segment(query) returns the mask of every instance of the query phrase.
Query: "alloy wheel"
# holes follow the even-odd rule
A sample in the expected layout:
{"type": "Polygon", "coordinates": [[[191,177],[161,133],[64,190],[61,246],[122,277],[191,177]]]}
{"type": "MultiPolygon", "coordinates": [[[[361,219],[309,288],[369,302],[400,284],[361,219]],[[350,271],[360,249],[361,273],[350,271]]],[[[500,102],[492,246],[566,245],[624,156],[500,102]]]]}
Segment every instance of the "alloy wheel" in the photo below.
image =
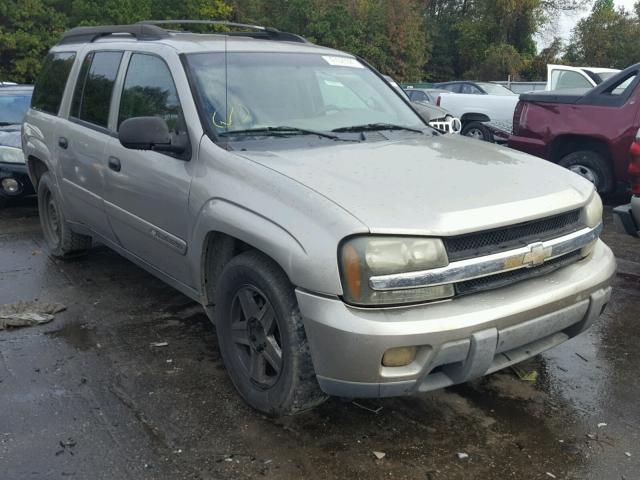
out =
{"type": "Polygon", "coordinates": [[[245,374],[260,388],[267,389],[275,385],[283,369],[282,346],[281,337],[273,307],[265,295],[255,287],[247,285],[240,288],[237,292],[232,302],[231,321],[231,332],[234,351],[245,374]]]}

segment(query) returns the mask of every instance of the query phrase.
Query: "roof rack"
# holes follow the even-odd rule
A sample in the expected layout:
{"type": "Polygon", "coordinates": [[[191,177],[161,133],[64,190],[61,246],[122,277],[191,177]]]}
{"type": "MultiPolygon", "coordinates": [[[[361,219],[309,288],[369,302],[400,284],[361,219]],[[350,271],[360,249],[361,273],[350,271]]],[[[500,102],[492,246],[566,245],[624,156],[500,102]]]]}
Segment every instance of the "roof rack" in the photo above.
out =
{"type": "Polygon", "coordinates": [[[151,24],[134,24],[132,25],[114,25],[91,27],[76,27],[64,33],[58,44],[77,43],[90,43],[100,38],[115,34],[129,34],[140,40],[157,40],[169,37],[169,31],[151,24]]]}
{"type": "Polygon", "coordinates": [[[209,25],[242,28],[250,31],[219,32],[226,35],[235,36],[246,36],[257,38],[304,43],[309,43],[306,39],[296,34],[280,31],[274,28],[224,21],[194,20],[148,20],[129,25],[116,25],[89,27],[76,27],[64,33],[58,44],[79,43],[90,43],[107,36],[121,34],[128,34],[139,40],[158,40],[169,37],[171,33],[190,33],[183,30],[172,30],[163,28],[164,25],[209,25]]]}
{"type": "MultiPolygon", "coordinates": [[[[241,28],[251,31],[247,32],[244,31],[240,32],[219,32],[226,35],[235,36],[249,36],[255,38],[267,38],[275,40],[296,42],[301,43],[310,43],[305,38],[296,34],[281,31],[274,28],[248,24],[219,20],[193,20],[183,19],[181,20],[148,20],[137,22],[138,25],[148,25],[152,26],[167,25],[202,25],[221,26],[241,28]]],[[[188,31],[182,30],[176,32],[189,33],[188,31]]]]}

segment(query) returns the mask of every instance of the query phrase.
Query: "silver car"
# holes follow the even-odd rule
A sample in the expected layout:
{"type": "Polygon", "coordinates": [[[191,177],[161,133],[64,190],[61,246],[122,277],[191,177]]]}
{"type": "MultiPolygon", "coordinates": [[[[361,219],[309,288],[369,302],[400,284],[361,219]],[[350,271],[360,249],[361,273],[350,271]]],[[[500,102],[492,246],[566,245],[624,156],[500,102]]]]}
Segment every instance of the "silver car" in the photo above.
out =
{"type": "Polygon", "coordinates": [[[330,395],[349,397],[385,397],[425,392],[482,376],[540,353],[588,329],[609,301],[616,264],[611,251],[600,239],[602,204],[591,183],[557,165],[514,151],[433,130],[369,65],[352,55],[312,44],[295,35],[255,26],[219,34],[180,33],[149,23],[116,27],[85,27],[69,30],[49,53],[23,127],[23,146],[31,177],[37,188],[43,233],[52,255],[63,258],[87,251],[95,238],[202,304],[216,326],[222,358],[239,393],[254,409],[276,416],[310,409],[330,395]]]}

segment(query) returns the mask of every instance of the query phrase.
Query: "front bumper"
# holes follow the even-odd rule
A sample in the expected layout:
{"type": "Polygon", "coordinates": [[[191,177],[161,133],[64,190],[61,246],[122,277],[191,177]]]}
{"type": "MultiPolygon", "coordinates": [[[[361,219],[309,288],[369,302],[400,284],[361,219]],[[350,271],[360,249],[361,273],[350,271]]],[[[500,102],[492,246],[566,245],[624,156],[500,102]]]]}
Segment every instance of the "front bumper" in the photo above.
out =
{"type": "Polygon", "coordinates": [[[350,307],[337,298],[324,297],[300,290],[296,291],[320,387],[328,394],[349,397],[383,397],[403,395],[432,390],[467,381],[524,360],[563,342],[587,329],[601,313],[609,299],[611,291],[609,286],[616,269],[615,259],[610,249],[599,240],[591,255],[585,259],[544,276],[524,281],[507,287],[441,302],[417,306],[387,309],[361,309],[350,307]],[[418,346],[418,352],[414,361],[405,367],[384,367],[380,360],[387,349],[402,346],[418,346]]]}
{"type": "Polygon", "coordinates": [[[616,207],[613,211],[614,215],[614,219],[617,229],[625,232],[635,237],[640,237],[640,196],[634,196],[629,204],[616,207]]]}
{"type": "Polygon", "coordinates": [[[0,162],[0,197],[7,198],[17,198],[35,194],[35,191],[31,181],[28,175],[28,170],[25,164],[16,164],[0,162]],[[2,188],[1,181],[5,178],[12,178],[16,180],[20,186],[20,189],[15,193],[9,193],[2,188]]]}

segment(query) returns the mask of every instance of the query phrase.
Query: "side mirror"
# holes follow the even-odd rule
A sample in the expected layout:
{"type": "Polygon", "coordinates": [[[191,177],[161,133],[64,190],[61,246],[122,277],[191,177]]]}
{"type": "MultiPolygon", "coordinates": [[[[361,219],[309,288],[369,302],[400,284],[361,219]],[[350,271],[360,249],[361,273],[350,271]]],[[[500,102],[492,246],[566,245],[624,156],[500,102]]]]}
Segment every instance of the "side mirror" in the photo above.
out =
{"type": "Polygon", "coordinates": [[[122,122],[118,132],[120,143],[126,148],[140,150],[150,150],[175,153],[183,153],[185,149],[184,145],[179,145],[174,142],[166,121],[160,117],[150,116],[144,117],[136,117],[130,118],[122,122]]]}

